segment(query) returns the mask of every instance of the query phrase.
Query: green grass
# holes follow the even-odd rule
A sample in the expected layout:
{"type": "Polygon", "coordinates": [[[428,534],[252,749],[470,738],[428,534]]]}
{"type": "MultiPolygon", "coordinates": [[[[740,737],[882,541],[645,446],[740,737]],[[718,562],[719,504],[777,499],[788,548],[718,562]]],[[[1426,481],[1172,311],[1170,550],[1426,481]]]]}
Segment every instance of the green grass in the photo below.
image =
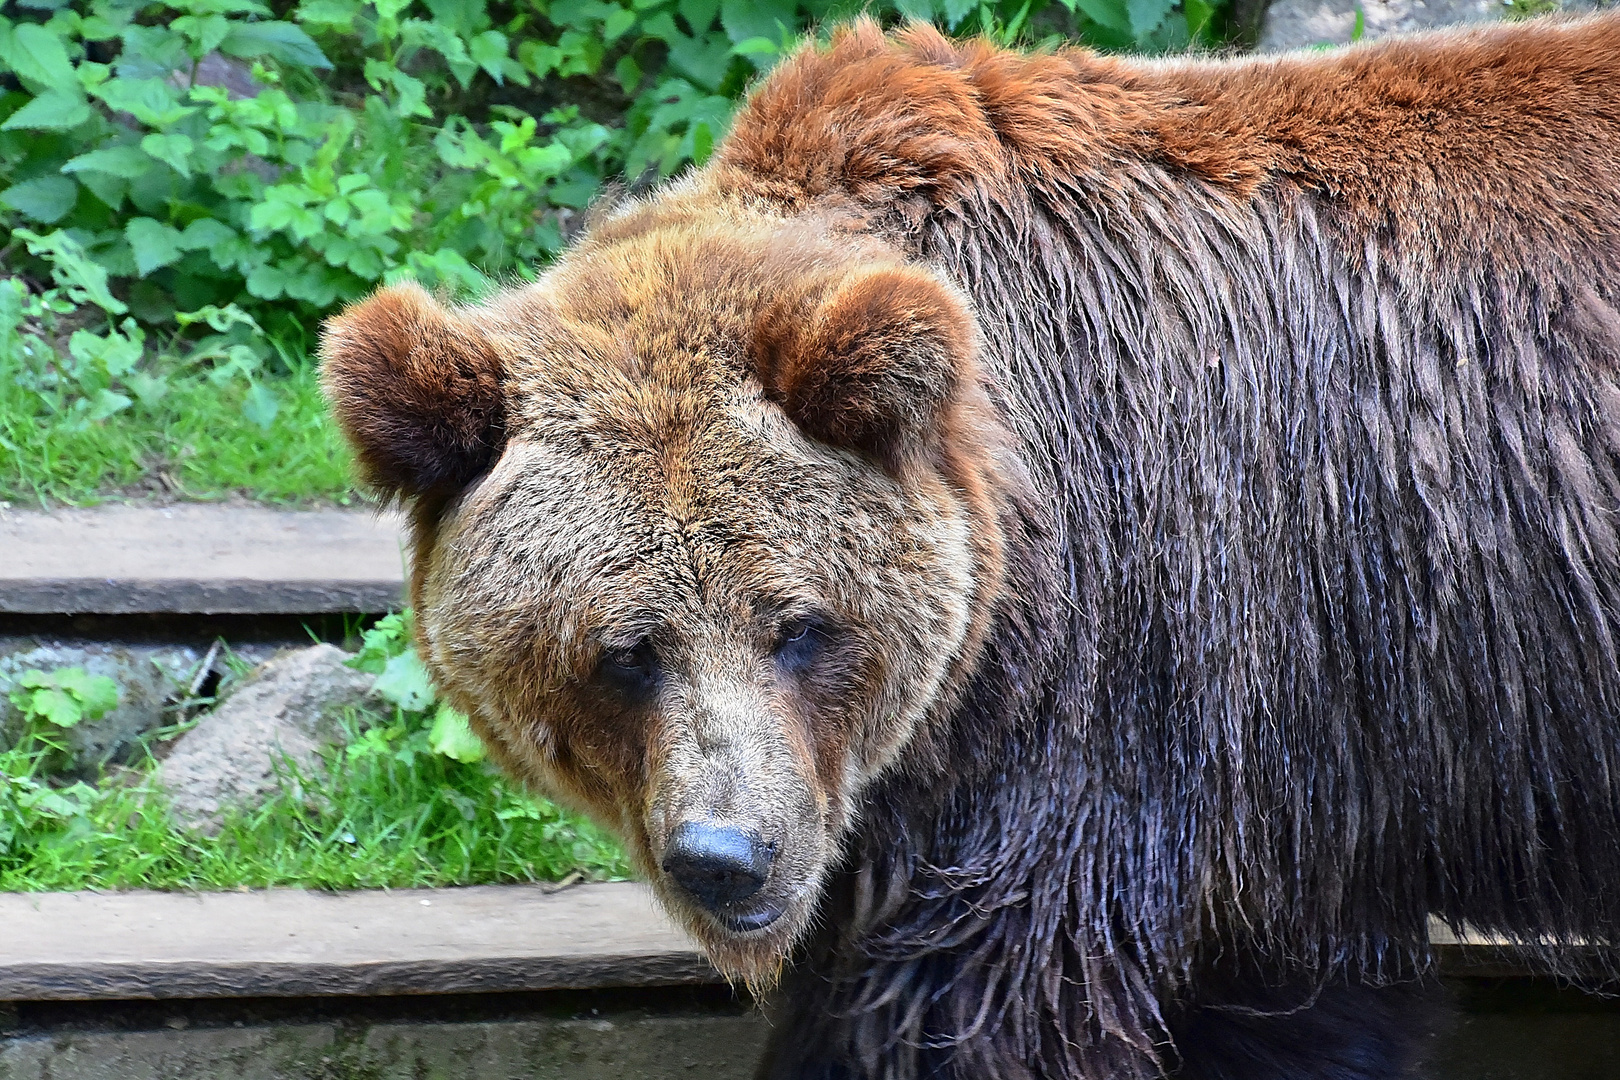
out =
{"type": "Polygon", "coordinates": [[[26,747],[0,753],[0,891],[151,888],[201,890],[289,886],[326,889],[395,888],[560,880],[576,870],[591,879],[623,878],[631,872],[614,840],[588,822],[547,802],[524,796],[483,764],[463,764],[430,751],[421,719],[397,712],[392,720],[352,711],[345,716],[349,747],[331,753],[327,770],[306,775],[286,770],[280,792],[254,810],[230,814],[213,838],[170,823],[164,798],[146,783],[144,768],[98,786],[49,784],[31,777],[26,747]]]}
{"type": "Polygon", "coordinates": [[[162,496],[203,501],[237,497],[269,502],[353,501],[349,456],[321,398],[314,363],[297,364],[290,374],[264,380],[280,405],[268,428],[251,422],[242,412],[246,384],[218,386],[201,377],[172,380],[168,392],[150,407],[139,402],[105,420],[91,421],[71,411],[55,393],[38,391],[0,370],[0,500],[21,504],[84,503],[111,496],[162,496]]]}

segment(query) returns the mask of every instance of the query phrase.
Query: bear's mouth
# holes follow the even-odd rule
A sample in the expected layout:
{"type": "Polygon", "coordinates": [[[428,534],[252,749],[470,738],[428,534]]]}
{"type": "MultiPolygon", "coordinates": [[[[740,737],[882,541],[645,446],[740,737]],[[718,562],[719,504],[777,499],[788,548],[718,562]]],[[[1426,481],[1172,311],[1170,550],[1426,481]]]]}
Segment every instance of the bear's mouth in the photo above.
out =
{"type": "Polygon", "coordinates": [[[746,934],[765,929],[777,921],[785,912],[785,906],[773,902],[769,902],[751,910],[738,913],[717,913],[715,917],[726,930],[739,934],[746,934]]]}

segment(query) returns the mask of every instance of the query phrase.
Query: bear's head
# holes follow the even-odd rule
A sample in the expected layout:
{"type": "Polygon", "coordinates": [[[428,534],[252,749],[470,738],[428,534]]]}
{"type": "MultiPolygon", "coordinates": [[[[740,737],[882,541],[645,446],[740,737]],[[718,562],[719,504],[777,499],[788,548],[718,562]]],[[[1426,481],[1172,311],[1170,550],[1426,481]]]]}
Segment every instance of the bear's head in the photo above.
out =
{"type": "Polygon", "coordinates": [[[323,344],[325,386],[368,480],[416,508],[412,589],[421,651],[440,685],[510,772],[617,831],[664,901],[731,976],[767,982],[807,922],[868,784],[887,768],[927,769],[927,735],[952,705],[976,662],[1003,576],[1002,439],[976,365],[976,328],[965,297],[935,273],[869,238],[737,211],[705,218],[631,209],[608,221],[535,284],[506,291],[475,307],[447,308],[416,287],[387,288],[330,322],[323,344]]]}

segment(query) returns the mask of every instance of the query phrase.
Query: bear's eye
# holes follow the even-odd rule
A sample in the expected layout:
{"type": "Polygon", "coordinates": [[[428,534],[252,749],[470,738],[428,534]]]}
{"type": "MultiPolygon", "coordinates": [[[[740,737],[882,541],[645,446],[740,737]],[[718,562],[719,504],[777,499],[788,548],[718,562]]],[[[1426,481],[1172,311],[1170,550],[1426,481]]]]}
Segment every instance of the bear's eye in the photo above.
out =
{"type": "Polygon", "coordinates": [[[639,698],[649,695],[657,684],[661,669],[657,654],[650,641],[644,639],[627,648],[610,648],[604,651],[598,663],[597,676],[600,682],[626,697],[639,698]]]}
{"type": "Polygon", "coordinates": [[[789,621],[780,628],[774,650],[774,654],[779,665],[789,674],[801,674],[810,668],[827,644],[829,632],[826,622],[813,617],[801,617],[789,621]]]}

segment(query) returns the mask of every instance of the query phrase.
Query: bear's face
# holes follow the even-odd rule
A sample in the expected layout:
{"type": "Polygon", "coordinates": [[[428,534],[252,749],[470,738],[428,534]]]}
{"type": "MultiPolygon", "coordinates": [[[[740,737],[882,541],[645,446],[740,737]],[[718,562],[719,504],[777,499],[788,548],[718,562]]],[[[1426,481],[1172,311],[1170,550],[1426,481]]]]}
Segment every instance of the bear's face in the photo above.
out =
{"type": "Polygon", "coordinates": [[[718,226],[606,227],[534,286],[506,293],[480,308],[446,311],[418,290],[386,290],[332,322],[325,345],[326,379],[336,410],[374,482],[419,501],[413,589],[422,652],[448,698],[467,714],[505,768],[616,830],[663,899],[731,975],[766,980],[805,924],[866,783],[896,760],[952,694],[973,658],[999,574],[1000,539],[985,480],[993,437],[974,369],[972,321],[960,297],[931,274],[863,241],[787,234],[781,224],[744,220],[718,226]]]}

